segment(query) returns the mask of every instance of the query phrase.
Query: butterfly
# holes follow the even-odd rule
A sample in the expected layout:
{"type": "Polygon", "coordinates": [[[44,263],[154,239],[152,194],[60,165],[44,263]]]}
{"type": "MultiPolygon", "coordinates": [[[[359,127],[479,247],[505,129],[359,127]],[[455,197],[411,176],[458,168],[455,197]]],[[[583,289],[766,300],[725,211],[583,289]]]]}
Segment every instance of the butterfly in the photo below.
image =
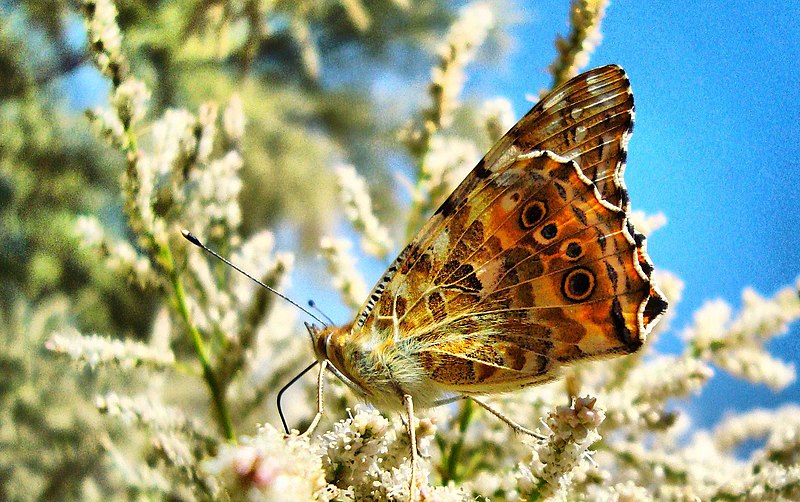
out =
{"type": "Polygon", "coordinates": [[[496,143],[426,223],[384,273],[352,322],[341,327],[308,327],[320,365],[318,412],[308,431],[312,431],[322,414],[322,375],[327,367],[362,398],[383,410],[405,410],[411,442],[412,477],[417,455],[413,424],[414,408],[428,408],[468,397],[520,432],[534,434],[480,400],[479,396],[511,391],[555,379],[561,368],[574,362],[635,353],[668,306],[652,278],[653,267],[646,252],[645,237],[634,230],[629,218],[630,201],[622,178],[634,119],[633,96],[627,76],[620,66],[608,65],[585,72],[551,91],[496,143]]]}
{"type": "Polygon", "coordinates": [[[554,89],[499,140],[438,209],[384,273],[352,322],[341,327],[308,327],[320,365],[318,411],[308,432],[312,431],[322,415],[322,375],[327,367],[357,394],[382,410],[405,410],[411,442],[412,479],[417,455],[413,424],[414,408],[429,408],[469,397],[521,433],[534,434],[480,400],[480,396],[511,391],[555,379],[564,365],[636,352],[668,306],[652,279],[653,266],[646,253],[645,238],[634,230],[629,218],[629,199],[623,180],[627,147],[634,121],[634,101],[627,76],[619,66],[609,65],[585,72],[554,89]]]}

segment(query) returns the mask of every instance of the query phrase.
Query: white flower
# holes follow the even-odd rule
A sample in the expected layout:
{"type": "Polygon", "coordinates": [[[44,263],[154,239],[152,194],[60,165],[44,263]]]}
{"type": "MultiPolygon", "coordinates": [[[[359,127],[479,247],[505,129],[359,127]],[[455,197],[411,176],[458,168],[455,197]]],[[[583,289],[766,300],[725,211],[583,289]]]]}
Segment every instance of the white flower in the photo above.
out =
{"type": "Polygon", "coordinates": [[[208,161],[213,149],[217,129],[218,107],[214,102],[209,102],[201,105],[198,111],[198,123],[201,128],[197,142],[197,146],[195,154],[195,162],[200,163],[205,163],[208,161]]]}
{"type": "Polygon", "coordinates": [[[459,138],[438,136],[432,138],[429,150],[424,158],[422,178],[426,181],[420,186],[429,193],[450,193],[463,180],[473,167],[480,154],[474,143],[459,138]]]}
{"type": "Polygon", "coordinates": [[[176,162],[180,159],[186,159],[191,156],[197,146],[197,140],[194,134],[194,129],[198,121],[189,111],[182,109],[169,109],[164,113],[163,117],[152,125],[152,150],[151,157],[155,172],[159,175],[164,175],[176,171],[174,175],[178,180],[183,178],[183,162],[176,162]]]}
{"type": "Polygon", "coordinates": [[[345,238],[322,237],[320,244],[321,252],[327,264],[333,286],[339,291],[347,305],[353,309],[359,308],[366,297],[367,291],[366,283],[355,266],[355,260],[349,252],[353,244],[345,238]]]}
{"type": "Polygon", "coordinates": [[[322,446],[325,450],[323,463],[330,479],[335,480],[338,485],[345,486],[357,484],[367,471],[377,468],[378,457],[386,454],[388,450],[387,444],[394,438],[394,431],[389,427],[390,423],[376,410],[359,408],[355,416],[348,419],[337,421],[332,431],[326,433],[321,436],[322,446]]]}
{"type": "Polygon", "coordinates": [[[87,34],[90,49],[96,61],[97,66],[104,75],[110,77],[115,77],[115,70],[111,64],[119,64],[121,56],[121,34],[116,20],[117,10],[112,0],[85,0],[83,5],[92,10],[86,20],[87,34]]]}
{"type": "Polygon", "coordinates": [[[667,224],[667,217],[661,212],[652,215],[648,215],[640,210],[633,210],[631,213],[629,218],[636,231],[646,236],[650,236],[655,231],[667,224]]]}
{"type": "Polygon", "coordinates": [[[129,129],[144,117],[147,109],[147,104],[150,98],[150,91],[143,82],[133,78],[126,78],[116,89],[111,98],[111,104],[116,110],[117,115],[127,127],[129,129]]]}
{"type": "Polygon", "coordinates": [[[112,363],[125,369],[129,369],[145,364],[157,367],[172,366],[175,362],[174,354],[169,350],[158,349],[142,343],[129,340],[122,340],[94,335],[84,336],[72,327],[55,334],[46,342],[45,347],[50,351],[66,354],[74,360],[86,364],[92,368],[104,363],[112,363]]]}
{"type": "Polygon", "coordinates": [[[78,217],[75,224],[75,233],[81,240],[82,245],[93,248],[99,247],[104,242],[104,231],[100,223],[96,217],[83,215],[78,217]]]}
{"type": "Polygon", "coordinates": [[[379,258],[385,258],[394,245],[387,230],[378,220],[372,211],[372,203],[366,183],[352,165],[340,165],[335,168],[335,172],[345,215],[354,227],[362,236],[362,249],[366,252],[379,258]]]}
{"type": "Polygon", "coordinates": [[[321,461],[319,456],[315,454],[307,439],[293,436],[284,439],[283,435],[269,425],[265,425],[259,429],[256,437],[243,437],[238,446],[223,444],[215,458],[205,462],[204,467],[206,471],[217,476],[221,481],[228,494],[233,500],[250,501],[262,501],[331,500],[336,491],[326,483],[321,461]]]}
{"type": "Polygon", "coordinates": [[[534,450],[537,458],[530,466],[522,469],[520,479],[528,479],[524,491],[539,490],[542,497],[552,496],[562,490],[573,470],[586,455],[590,446],[601,438],[596,430],[606,417],[603,410],[595,408],[596,398],[587,397],[573,399],[571,406],[558,406],[556,411],[550,413],[545,422],[550,431],[549,436],[535,445],[534,450]]]}
{"type": "Polygon", "coordinates": [[[112,392],[96,397],[95,404],[100,411],[110,416],[116,417],[128,424],[137,423],[147,425],[150,429],[161,432],[174,432],[178,431],[187,432],[191,434],[203,430],[202,426],[193,419],[189,418],[179,409],[165,405],[157,399],[149,395],[125,396],[112,392]]]}
{"type": "Polygon", "coordinates": [[[433,67],[431,71],[431,81],[438,114],[440,127],[448,127],[452,121],[452,112],[458,105],[457,99],[461,92],[465,81],[464,67],[473,59],[477,47],[482,44],[494,22],[494,15],[490,7],[484,3],[475,3],[467,6],[461,10],[458,20],[452,25],[444,42],[437,49],[440,60],[437,66],[433,67]]]}
{"type": "Polygon", "coordinates": [[[125,127],[117,114],[109,109],[96,108],[87,113],[89,119],[92,127],[95,133],[98,137],[106,140],[113,146],[119,148],[127,147],[128,140],[125,134],[125,127]]]}
{"type": "Polygon", "coordinates": [[[228,139],[236,142],[241,141],[244,135],[246,123],[246,118],[243,105],[241,98],[238,94],[233,94],[228,104],[223,113],[223,128],[228,139]]]}
{"type": "Polygon", "coordinates": [[[738,376],[752,382],[765,384],[776,391],[784,389],[796,380],[796,371],[793,363],[785,363],[770,355],[761,347],[742,347],[719,352],[713,359],[714,363],[733,375],[738,376]]]}
{"type": "Polygon", "coordinates": [[[482,106],[480,112],[480,116],[491,140],[496,141],[515,124],[515,117],[511,102],[507,99],[503,97],[497,97],[485,101],[482,106]]]}

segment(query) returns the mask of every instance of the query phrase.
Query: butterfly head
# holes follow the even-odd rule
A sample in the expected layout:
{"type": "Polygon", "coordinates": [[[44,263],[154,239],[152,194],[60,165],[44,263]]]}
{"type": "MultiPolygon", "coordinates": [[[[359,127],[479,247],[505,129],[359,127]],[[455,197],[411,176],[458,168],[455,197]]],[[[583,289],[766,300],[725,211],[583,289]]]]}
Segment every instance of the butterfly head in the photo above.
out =
{"type": "Polygon", "coordinates": [[[329,327],[327,326],[321,329],[316,325],[306,322],[305,325],[311,339],[317,359],[320,360],[327,359],[326,348],[328,342],[335,328],[329,327]]]}
{"type": "Polygon", "coordinates": [[[311,339],[315,354],[318,360],[328,360],[331,364],[337,368],[341,368],[343,356],[341,348],[344,340],[348,336],[350,329],[350,325],[340,328],[333,326],[326,326],[321,328],[314,324],[304,323],[307,329],[311,339]]]}
{"type": "Polygon", "coordinates": [[[313,324],[305,323],[313,345],[316,357],[319,361],[328,360],[328,366],[335,375],[358,394],[363,396],[367,394],[363,385],[359,384],[359,379],[354,378],[353,372],[349,371],[348,356],[345,349],[347,339],[350,335],[352,323],[342,327],[328,326],[321,328],[313,324]]]}

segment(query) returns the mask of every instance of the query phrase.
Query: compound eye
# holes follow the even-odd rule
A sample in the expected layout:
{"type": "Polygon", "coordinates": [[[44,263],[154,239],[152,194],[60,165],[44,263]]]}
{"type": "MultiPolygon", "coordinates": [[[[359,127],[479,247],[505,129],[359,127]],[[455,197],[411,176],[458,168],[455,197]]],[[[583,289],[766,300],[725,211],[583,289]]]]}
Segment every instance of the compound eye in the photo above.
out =
{"type": "Polygon", "coordinates": [[[327,353],[329,344],[333,331],[329,328],[321,330],[313,325],[306,324],[306,326],[312,339],[313,346],[318,359],[328,359],[327,353]]]}

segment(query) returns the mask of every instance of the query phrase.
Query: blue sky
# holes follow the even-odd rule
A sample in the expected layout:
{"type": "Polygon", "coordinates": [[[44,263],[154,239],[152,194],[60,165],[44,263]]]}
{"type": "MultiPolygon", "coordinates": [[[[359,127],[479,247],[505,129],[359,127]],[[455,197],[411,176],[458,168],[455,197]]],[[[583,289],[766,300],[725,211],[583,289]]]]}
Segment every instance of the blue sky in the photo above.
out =
{"type": "MultiPolygon", "coordinates": [[[[617,0],[608,7],[602,29],[604,40],[591,59],[590,67],[614,62],[624,67],[631,78],[636,102],[636,128],[631,142],[626,180],[634,208],[665,213],[669,223],[649,239],[649,251],[657,267],[673,271],[685,281],[684,299],[678,307],[672,333],[679,333],[705,299],[722,298],[738,308],[743,287],[750,286],[768,297],[800,276],[800,183],[800,5],[793,2],[641,2],[617,0]]],[[[516,45],[500,71],[474,77],[471,93],[500,93],[513,99],[518,116],[528,109],[523,96],[550,85],[544,70],[555,55],[552,42],[556,32],[566,33],[567,6],[564,1],[526,2],[525,21],[512,30],[516,45]]],[[[800,386],[796,384],[777,395],[764,386],[751,386],[719,374],[699,397],[691,402],[692,413],[700,423],[712,423],[729,410],[800,401],[800,386]]],[[[770,343],[771,352],[800,364],[800,326],[794,325],[788,335],[770,343]]],[[[664,352],[680,350],[680,338],[671,335],[659,345],[664,352]]]]}

